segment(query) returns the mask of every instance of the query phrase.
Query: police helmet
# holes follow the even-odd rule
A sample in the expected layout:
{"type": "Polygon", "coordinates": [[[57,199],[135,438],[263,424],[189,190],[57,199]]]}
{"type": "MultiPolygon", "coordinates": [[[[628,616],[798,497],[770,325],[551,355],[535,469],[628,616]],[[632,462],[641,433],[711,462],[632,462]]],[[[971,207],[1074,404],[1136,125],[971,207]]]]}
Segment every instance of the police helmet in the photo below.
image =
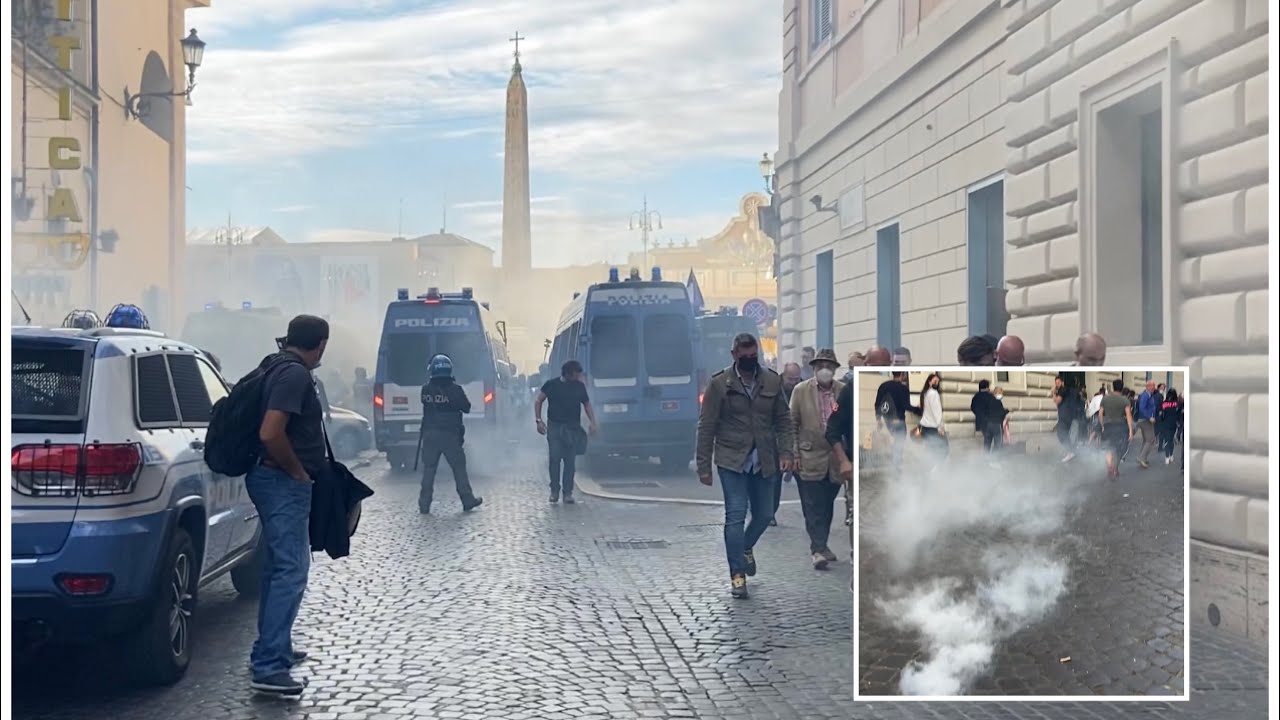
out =
{"type": "Polygon", "coordinates": [[[73,310],[64,319],[62,323],[63,328],[71,328],[85,330],[101,327],[102,323],[96,314],[90,310],[73,310]]]}
{"type": "Polygon", "coordinates": [[[148,320],[140,308],[131,304],[117,304],[109,312],[105,321],[105,326],[115,328],[150,329],[148,320]]]}
{"type": "Polygon", "coordinates": [[[431,378],[448,378],[453,376],[453,364],[451,360],[448,356],[441,354],[437,354],[431,360],[429,365],[431,378]]]}

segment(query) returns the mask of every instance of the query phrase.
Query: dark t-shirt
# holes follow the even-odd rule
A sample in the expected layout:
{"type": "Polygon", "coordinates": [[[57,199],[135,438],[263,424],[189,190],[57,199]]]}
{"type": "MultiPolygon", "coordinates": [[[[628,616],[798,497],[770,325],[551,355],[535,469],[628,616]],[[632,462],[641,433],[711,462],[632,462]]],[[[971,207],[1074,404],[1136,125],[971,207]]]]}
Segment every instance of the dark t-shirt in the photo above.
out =
{"type": "Polygon", "coordinates": [[[300,363],[288,363],[272,371],[263,390],[265,410],[276,410],[288,413],[289,419],[286,428],[286,434],[295,454],[308,473],[318,473],[326,468],[326,454],[323,430],[323,412],[312,374],[300,363]]]}
{"type": "Polygon", "coordinates": [[[1055,392],[1055,396],[1063,398],[1061,402],[1058,406],[1058,416],[1060,420],[1067,420],[1072,419],[1081,414],[1080,400],[1078,391],[1066,386],[1058,388],[1055,392]]]}
{"type": "Polygon", "coordinates": [[[542,386],[541,391],[547,398],[547,423],[554,423],[581,426],[581,412],[584,404],[588,402],[588,396],[586,386],[580,381],[566,381],[562,378],[555,378],[548,381],[542,386]]]}
{"type": "Polygon", "coordinates": [[[1127,429],[1128,425],[1125,416],[1126,409],[1130,407],[1128,399],[1121,395],[1109,394],[1103,398],[1100,411],[1104,427],[1121,426],[1127,429]]]}

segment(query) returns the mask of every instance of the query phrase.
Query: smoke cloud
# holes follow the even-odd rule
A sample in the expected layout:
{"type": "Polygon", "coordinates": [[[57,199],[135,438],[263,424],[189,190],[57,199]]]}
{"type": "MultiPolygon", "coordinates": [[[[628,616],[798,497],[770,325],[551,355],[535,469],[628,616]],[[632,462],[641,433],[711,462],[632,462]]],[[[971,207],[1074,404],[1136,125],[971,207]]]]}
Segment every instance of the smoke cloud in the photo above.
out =
{"type": "Polygon", "coordinates": [[[1084,455],[1064,468],[1055,457],[1014,457],[995,465],[979,454],[964,455],[954,450],[949,460],[930,471],[908,472],[884,482],[862,529],[862,540],[886,560],[891,583],[873,603],[895,629],[916,635],[927,658],[910,663],[903,671],[899,689],[904,695],[960,696],[989,670],[1000,641],[1048,616],[1066,591],[1069,568],[1065,544],[1058,541],[1073,512],[1101,480],[1101,474],[1085,468],[1095,463],[1084,455]]]}

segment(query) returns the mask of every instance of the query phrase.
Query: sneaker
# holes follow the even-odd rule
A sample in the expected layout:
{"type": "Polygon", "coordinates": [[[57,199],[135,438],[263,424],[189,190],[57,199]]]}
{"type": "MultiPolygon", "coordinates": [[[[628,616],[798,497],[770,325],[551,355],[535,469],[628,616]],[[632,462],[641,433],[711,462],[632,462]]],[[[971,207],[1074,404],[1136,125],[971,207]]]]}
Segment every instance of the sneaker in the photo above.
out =
{"type": "Polygon", "coordinates": [[[731,581],[731,594],[734,598],[745,599],[749,597],[745,577],[741,574],[732,576],[731,581]]]}
{"type": "Polygon", "coordinates": [[[564,497],[564,504],[568,505],[572,505],[577,503],[577,502],[574,496],[567,494],[564,497]]]}
{"type": "Polygon", "coordinates": [[[559,493],[552,492],[549,497],[549,503],[554,504],[558,503],[560,499],[559,493]]]}
{"type": "Polygon", "coordinates": [[[745,569],[746,576],[755,576],[757,572],[757,564],[752,550],[749,550],[744,553],[745,569]]]}
{"type": "Polygon", "coordinates": [[[251,689],[258,692],[284,697],[300,697],[303,691],[304,684],[294,680],[288,672],[282,672],[262,679],[254,679],[251,683],[251,689]]]}
{"type": "MultiPolygon", "coordinates": [[[[309,657],[308,653],[304,651],[294,651],[291,658],[290,665],[292,667],[299,665],[309,657]]],[[[252,659],[247,664],[250,670],[252,669],[252,659]]]]}
{"type": "Polygon", "coordinates": [[[1069,452],[1062,458],[1061,463],[1065,463],[1069,462],[1075,458],[1075,453],[1069,452]]]}
{"type": "Polygon", "coordinates": [[[472,499],[463,503],[463,508],[464,512],[469,512],[483,504],[483,498],[475,495],[472,499]]]}
{"type": "Polygon", "coordinates": [[[776,518],[770,520],[769,525],[772,527],[776,527],[778,524],[776,518]]]}
{"type": "Polygon", "coordinates": [[[828,562],[836,562],[838,558],[829,548],[825,548],[819,552],[828,562]]]}
{"type": "Polygon", "coordinates": [[[812,565],[815,570],[827,570],[829,560],[820,553],[812,553],[812,565]]]}
{"type": "Polygon", "coordinates": [[[1139,466],[1143,469],[1149,469],[1149,464],[1147,461],[1139,459],[1138,462],[1139,466]]]}

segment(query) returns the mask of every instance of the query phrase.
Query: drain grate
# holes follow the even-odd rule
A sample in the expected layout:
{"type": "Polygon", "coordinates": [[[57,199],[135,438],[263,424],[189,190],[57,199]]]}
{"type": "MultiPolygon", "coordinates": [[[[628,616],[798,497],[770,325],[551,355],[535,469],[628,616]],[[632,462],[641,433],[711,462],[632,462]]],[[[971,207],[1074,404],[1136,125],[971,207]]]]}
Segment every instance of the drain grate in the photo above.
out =
{"type": "Polygon", "coordinates": [[[597,544],[602,544],[609,549],[620,550],[635,550],[660,549],[668,547],[668,542],[664,540],[613,538],[615,539],[609,539],[597,540],[597,544]]]}
{"type": "Polygon", "coordinates": [[[659,488],[663,486],[659,483],[650,481],[598,481],[598,484],[607,489],[638,488],[659,488]]]}

